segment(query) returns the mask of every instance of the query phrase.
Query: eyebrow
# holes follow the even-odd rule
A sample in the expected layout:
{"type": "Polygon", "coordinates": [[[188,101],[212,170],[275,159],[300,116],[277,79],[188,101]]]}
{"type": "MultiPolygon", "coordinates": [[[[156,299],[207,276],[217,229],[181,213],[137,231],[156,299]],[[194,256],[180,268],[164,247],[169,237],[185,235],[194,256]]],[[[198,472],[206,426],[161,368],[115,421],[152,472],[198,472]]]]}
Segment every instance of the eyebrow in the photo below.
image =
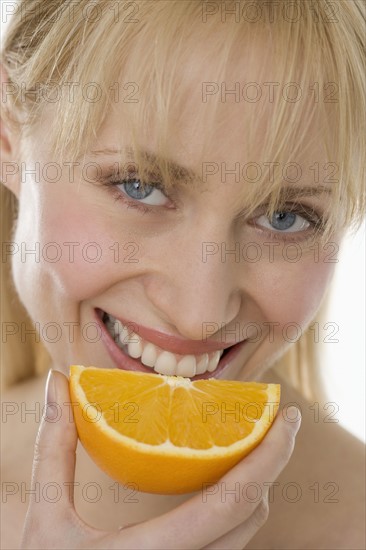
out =
{"type": "MultiPolygon", "coordinates": [[[[141,153],[145,161],[152,167],[159,172],[159,163],[164,162],[167,166],[169,171],[177,182],[192,181],[201,179],[196,172],[181,165],[173,161],[161,158],[153,153],[142,149],[141,153]]],[[[298,187],[289,185],[284,187],[279,191],[280,200],[284,201],[304,197],[316,197],[325,194],[331,195],[332,189],[323,185],[298,187]]],[[[127,147],[125,151],[114,148],[106,148],[99,150],[94,150],[90,151],[90,156],[94,157],[101,156],[109,156],[125,154],[129,162],[134,162],[134,153],[132,147],[127,147]]]]}
{"type": "MultiPolygon", "coordinates": [[[[164,163],[167,167],[169,172],[177,182],[185,182],[200,179],[198,175],[194,171],[179,164],[173,161],[161,158],[153,153],[146,150],[142,150],[141,153],[146,163],[156,171],[159,172],[159,164],[164,163]]],[[[127,148],[125,152],[121,150],[112,148],[107,148],[100,150],[96,150],[90,151],[90,156],[95,157],[104,155],[106,156],[121,155],[125,154],[128,161],[133,162],[134,160],[134,154],[132,148],[127,148]]]]}

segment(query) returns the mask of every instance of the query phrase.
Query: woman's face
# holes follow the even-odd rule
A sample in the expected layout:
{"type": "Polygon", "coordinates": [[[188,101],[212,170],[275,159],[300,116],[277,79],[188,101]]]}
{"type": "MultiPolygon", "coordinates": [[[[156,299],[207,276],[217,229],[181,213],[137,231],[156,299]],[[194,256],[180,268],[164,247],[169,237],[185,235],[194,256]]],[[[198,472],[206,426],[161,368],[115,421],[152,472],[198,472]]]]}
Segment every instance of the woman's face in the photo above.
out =
{"type": "MultiPolygon", "coordinates": [[[[142,194],[136,183],[107,186],[96,180],[96,164],[105,181],[113,174],[112,166],[119,161],[118,155],[100,151],[116,149],[122,121],[113,113],[107,118],[87,156],[74,166],[64,163],[56,169],[45,138],[48,124],[52,125],[52,105],[45,114],[45,124],[34,132],[19,161],[27,170],[20,187],[19,217],[15,238],[19,250],[13,254],[13,272],[18,293],[37,326],[57,368],[68,374],[69,364],[95,365],[99,367],[133,369],[189,376],[252,380],[257,378],[304,330],[314,316],[333,272],[336,244],[324,248],[316,241],[310,246],[309,241],[314,232],[314,211],[321,217],[329,201],[328,192],[314,193],[321,185],[314,183],[310,167],[317,162],[323,167],[325,159],[320,148],[308,153],[307,159],[288,159],[301,164],[302,174],[294,183],[283,182],[289,194],[285,210],[272,219],[265,218],[264,206],[248,219],[243,214],[243,191],[251,182],[239,181],[230,171],[254,160],[242,158],[243,121],[235,113],[227,119],[227,133],[214,132],[206,164],[199,163],[198,156],[206,131],[190,132],[198,108],[202,107],[193,93],[187,100],[187,108],[172,138],[170,161],[181,168],[172,170],[178,176],[168,197],[158,188],[147,188],[142,194]]],[[[151,158],[156,154],[156,135],[141,131],[141,146],[151,158]]],[[[133,161],[127,139],[122,145],[127,163],[133,161]]],[[[258,103],[258,116],[264,111],[258,103]]]]}

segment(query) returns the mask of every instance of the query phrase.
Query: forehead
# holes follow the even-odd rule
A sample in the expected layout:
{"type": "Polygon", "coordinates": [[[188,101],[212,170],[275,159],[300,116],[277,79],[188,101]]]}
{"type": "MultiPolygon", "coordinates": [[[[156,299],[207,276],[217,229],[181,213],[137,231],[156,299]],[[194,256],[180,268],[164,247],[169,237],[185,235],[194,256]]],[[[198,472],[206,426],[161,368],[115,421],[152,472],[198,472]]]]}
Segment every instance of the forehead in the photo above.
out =
{"type": "MultiPolygon", "coordinates": [[[[316,103],[311,92],[312,81],[303,81],[300,59],[287,66],[285,57],[276,50],[276,37],[262,33],[247,37],[242,33],[230,51],[223,55],[227,31],[224,26],[213,33],[193,33],[182,47],[170,51],[166,58],[155,60],[146,74],[138,70],[135,57],[128,58],[111,87],[117,92],[108,107],[106,117],[88,145],[87,151],[123,150],[122,156],[98,156],[97,162],[110,162],[131,160],[125,150],[132,144],[139,149],[155,154],[156,158],[170,160],[194,173],[196,179],[211,172],[218,182],[224,177],[235,178],[238,171],[242,180],[254,183],[259,173],[259,186],[265,177],[287,178],[292,182],[306,184],[314,177],[311,166],[325,165],[326,157],[318,115],[323,109],[322,102],[316,103]]],[[[51,103],[46,109],[37,146],[40,140],[47,144],[43,128],[52,122],[54,107],[51,103]]],[[[91,119],[94,109],[89,105],[91,119]]]]}
{"type": "Polygon", "coordinates": [[[125,160],[129,155],[127,149],[131,141],[129,126],[125,121],[133,118],[140,106],[145,110],[146,115],[137,128],[138,144],[142,151],[158,154],[162,129],[166,129],[167,136],[164,145],[164,157],[200,176],[208,164],[215,163],[221,172],[234,169],[244,173],[248,170],[252,175],[259,170],[285,169],[289,179],[295,179],[301,168],[301,181],[308,181],[310,167],[315,163],[325,163],[326,154],[317,119],[317,106],[309,92],[312,82],[303,83],[300,72],[296,66],[290,80],[275,61],[274,49],[271,45],[271,39],[262,35],[254,42],[242,42],[241,47],[231,53],[225,67],[219,67],[216,61],[223,43],[218,36],[212,44],[188,44],[184,54],[179,59],[179,66],[172,82],[175,86],[170,89],[169,106],[164,117],[156,106],[161,101],[167,101],[167,97],[158,98],[159,90],[153,80],[147,85],[134,81],[134,68],[127,64],[118,82],[121,91],[127,82],[136,84],[138,103],[129,103],[120,98],[107,117],[90,149],[98,151],[106,148],[123,150],[125,160]],[[289,129],[291,120],[292,138],[282,150],[280,160],[278,153],[283,145],[280,141],[289,129]],[[276,120],[283,125],[279,128],[275,125],[276,120]],[[150,98],[151,107],[145,108],[150,98]],[[270,151],[267,144],[272,142],[272,147],[270,151]]]}

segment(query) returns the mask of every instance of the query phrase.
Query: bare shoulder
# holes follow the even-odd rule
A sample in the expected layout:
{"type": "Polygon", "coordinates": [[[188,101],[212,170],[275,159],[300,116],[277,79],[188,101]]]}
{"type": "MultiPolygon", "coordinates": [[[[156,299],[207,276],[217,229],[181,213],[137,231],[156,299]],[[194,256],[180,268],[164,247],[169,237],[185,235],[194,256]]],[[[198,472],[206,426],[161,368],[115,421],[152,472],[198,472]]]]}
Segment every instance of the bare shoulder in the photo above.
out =
{"type": "Polygon", "coordinates": [[[44,404],[43,400],[45,383],[45,377],[31,379],[16,385],[4,391],[1,396],[2,408],[1,435],[1,522],[2,526],[0,547],[8,549],[19,548],[21,534],[28,505],[32,463],[34,444],[40,421],[44,404]]]}
{"type": "Polygon", "coordinates": [[[324,403],[309,403],[274,373],[270,380],[282,384],[282,406],[291,403],[297,404],[302,413],[302,425],[297,436],[295,449],[290,462],[270,491],[270,514],[268,522],[253,540],[248,548],[351,549],[365,549],[365,446],[362,442],[342,428],[337,421],[336,406],[324,407],[324,403]]]}

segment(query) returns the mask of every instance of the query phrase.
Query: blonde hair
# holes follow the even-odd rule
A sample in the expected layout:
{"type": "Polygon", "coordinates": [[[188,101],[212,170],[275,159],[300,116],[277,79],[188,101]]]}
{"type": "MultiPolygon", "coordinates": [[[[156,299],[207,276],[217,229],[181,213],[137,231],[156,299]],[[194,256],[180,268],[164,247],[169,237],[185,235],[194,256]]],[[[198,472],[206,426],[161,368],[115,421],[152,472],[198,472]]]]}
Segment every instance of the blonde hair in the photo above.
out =
{"type": "MultiPolygon", "coordinates": [[[[309,88],[309,83],[316,85],[314,101],[284,101],[280,92],[273,97],[268,129],[262,137],[260,160],[276,162],[283,167],[288,159],[303,155],[312,142],[308,135],[311,129],[319,128],[319,133],[311,139],[324,145],[327,156],[338,168],[337,180],[332,182],[332,199],[321,238],[326,240],[337,230],[360,226],[365,210],[364,171],[366,150],[363,113],[365,113],[365,3],[361,0],[337,3],[336,13],[329,12],[330,4],[323,0],[316,3],[285,0],[272,4],[264,0],[201,2],[186,0],[119,2],[117,13],[108,0],[50,1],[26,0],[18,2],[21,8],[13,15],[2,47],[1,60],[8,73],[13,92],[1,106],[2,115],[12,129],[20,129],[24,138],[30,136],[35,125],[42,123],[42,114],[48,100],[56,95],[54,123],[47,136],[47,142],[56,159],[74,162],[85,154],[109,112],[115,109],[116,75],[131,75],[140,93],[138,103],[119,101],[124,121],[121,134],[129,129],[140,175],[148,174],[149,170],[138,142],[139,129],[153,123],[159,128],[158,139],[159,168],[167,185],[169,180],[170,137],[173,131],[172,108],[184,113],[186,91],[181,71],[189,62],[194,44],[210,44],[199,54],[215,60],[215,84],[228,81],[228,68],[239,52],[250,57],[255,43],[266,43],[263,62],[257,63],[258,81],[268,82],[268,61],[275,59],[276,74],[285,76],[288,83],[297,83],[301,91],[309,88]],[[98,101],[86,101],[84,91],[91,82],[99,93],[98,101]],[[75,83],[72,102],[69,93],[59,93],[70,88],[70,83],[75,83]]],[[[294,361],[288,369],[297,386],[308,387],[305,393],[310,396],[311,381],[316,379],[312,356],[316,352],[307,331],[280,362],[294,361]]],[[[244,190],[249,215],[259,204],[268,203],[269,215],[279,208],[282,179],[275,178],[269,183],[264,176],[244,190]]],[[[196,128],[207,127],[207,141],[202,145],[201,160],[207,160],[207,150],[214,125],[223,124],[219,117],[229,105],[216,101],[213,109],[207,109],[204,101],[195,122],[196,128]]],[[[250,146],[259,130],[258,111],[249,100],[242,104],[246,117],[246,136],[242,145],[242,158],[256,158],[250,146]]],[[[8,230],[14,215],[9,208],[4,214],[8,230]]],[[[36,357],[27,351],[29,365],[36,357]]],[[[6,316],[13,309],[5,306],[6,316]]]]}

